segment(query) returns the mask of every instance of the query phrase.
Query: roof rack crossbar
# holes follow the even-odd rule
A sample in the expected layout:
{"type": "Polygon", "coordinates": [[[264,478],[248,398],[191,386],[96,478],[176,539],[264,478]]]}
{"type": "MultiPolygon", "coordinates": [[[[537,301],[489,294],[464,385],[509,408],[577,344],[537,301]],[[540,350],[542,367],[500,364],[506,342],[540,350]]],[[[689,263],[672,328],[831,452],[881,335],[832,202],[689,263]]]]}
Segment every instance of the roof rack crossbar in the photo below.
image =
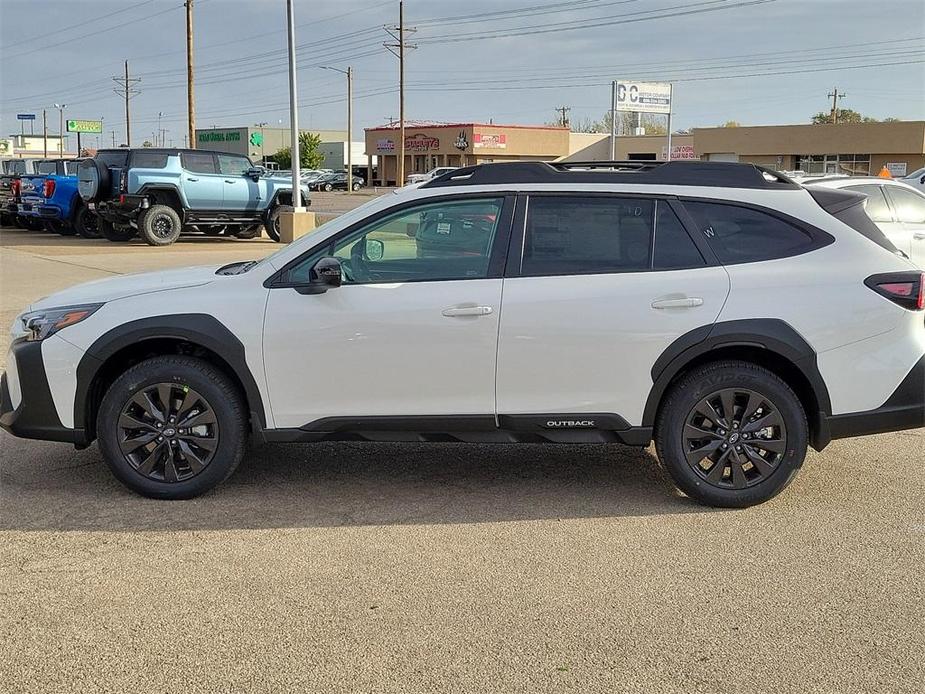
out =
{"type": "Polygon", "coordinates": [[[748,163],[685,161],[617,161],[573,162],[516,161],[512,162],[483,164],[459,168],[435,178],[420,187],[433,188],[458,186],[548,183],[559,184],[591,183],[604,184],[620,183],[765,189],[796,188],[801,187],[782,174],[748,163]]]}

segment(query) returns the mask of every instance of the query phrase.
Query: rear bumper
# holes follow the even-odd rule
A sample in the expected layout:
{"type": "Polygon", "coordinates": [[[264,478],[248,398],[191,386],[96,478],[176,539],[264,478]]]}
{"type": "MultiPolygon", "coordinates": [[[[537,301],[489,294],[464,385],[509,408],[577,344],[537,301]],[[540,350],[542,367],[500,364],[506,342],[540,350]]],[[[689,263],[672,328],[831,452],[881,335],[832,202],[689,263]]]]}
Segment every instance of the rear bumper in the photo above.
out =
{"type": "Polygon", "coordinates": [[[48,220],[62,220],[63,216],[61,208],[55,205],[44,203],[27,202],[20,204],[19,215],[33,217],[48,220]]]}
{"type": "Polygon", "coordinates": [[[90,444],[83,429],[71,429],[64,426],[59,419],[49,387],[42,356],[41,343],[23,341],[12,344],[8,358],[9,369],[15,369],[15,376],[18,380],[17,397],[19,401],[14,408],[11,394],[8,373],[0,375],[0,427],[17,437],[74,443],[79,448],[90,444]]]}
{"type": "Polygon", "coordinates": [[[873,410],[835,415],[820,415],[814,447],[819,451],[832,440],[925,427],[925,355],[923,355],[884,404],[873,410]]]}

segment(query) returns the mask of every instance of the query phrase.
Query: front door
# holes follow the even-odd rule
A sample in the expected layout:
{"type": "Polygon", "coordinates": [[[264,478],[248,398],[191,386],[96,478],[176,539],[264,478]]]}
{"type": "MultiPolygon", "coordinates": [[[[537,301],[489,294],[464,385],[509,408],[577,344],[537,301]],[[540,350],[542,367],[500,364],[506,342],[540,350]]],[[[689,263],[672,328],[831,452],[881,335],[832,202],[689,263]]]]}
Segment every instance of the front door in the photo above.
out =
{"type": "Polygon", "coordinates": [[[223,180],[223,208],[230,212],[239,212],[252,211],[257,209],[266,191],[266,180],[256,180],[244,173],[252,168],[251,163],[247,158],[239,155],[225,154],[217,154],[218,168],[223,180]]]}
{"type": "Polygon", "coordinates": [[[892,201],[898,221],[901,224],[909,244],[909,249],[908,253],[912,261],[921,268],[925,268],[925,195],[914,190],[897,185],[889,185],[884,187],[892,201]]]}
{"type": "Polygon", "coordinates": [[[498,415],[555,415],[561,417],[591,413],[620,416],[627,424],[639,427],[652,382],[651,370],[657,358],[680,335],[715,322],[729,290],[729,277],[722,267],[708,266],[699,246],[686,231],[670,201],[605,195],[530,195],[527,206],[523,243],[515,239],[511,246],[523,249],[518,270],[516,258],[509,258],[500,331],[497,389],[498,415]]]}
{"type": "Polygon", "coordinates": [[[181,165],[183,169],[181,186],[190,207],[193,211],[200,212],[221,210],[223,206],[224,190],[223,178],[219,174],[215,155],[208,152],[198,152],[186,151],[181,153],[181,165]]]}
{"type": "MultiPolygon", "coordinates": [[[[454,421],[479,416],[481,424],[493,422],[495,407],[495,366],[504,256],[510,229],[511,198],[498,197],[461,199],[457,195],[452,201],[415,203],[340,234],[287,268],[279,284],[270,291],[264,329],[264,355],[274,421],[278,428],[310,426],[324,430],[337,424],[325,418],[372,418],[395,417],[441,416],[450,421],[443,430],[452,430],[454,421]],[[292,286],[309,282],[312,267],[320,258],[333,255],[342,262],[343,285],[319,295],[302,295],[292,286]]],[[[417,428],[406,423],[396,428],[417,428]]]]}

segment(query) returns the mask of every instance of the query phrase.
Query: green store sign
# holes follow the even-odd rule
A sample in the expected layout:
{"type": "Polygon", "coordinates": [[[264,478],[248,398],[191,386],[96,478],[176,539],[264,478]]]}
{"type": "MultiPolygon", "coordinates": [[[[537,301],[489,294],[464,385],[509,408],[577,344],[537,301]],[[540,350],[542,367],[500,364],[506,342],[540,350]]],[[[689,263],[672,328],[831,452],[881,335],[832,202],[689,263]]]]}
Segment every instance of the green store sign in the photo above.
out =
{"type": "Polygon", "coordinates": [[[79,133],[94,133],[98,134],[102,133],[102,121],[84,120],[67,120],[66,123],[68,132],[79,133]]]}
{"type": "Polygon", "coordinates": [[[198,133],[198,142],[239,142],[241,139],[241,133],[238,131],[229,131],[225,132],[221,131],[203,131],[198,133]]]}

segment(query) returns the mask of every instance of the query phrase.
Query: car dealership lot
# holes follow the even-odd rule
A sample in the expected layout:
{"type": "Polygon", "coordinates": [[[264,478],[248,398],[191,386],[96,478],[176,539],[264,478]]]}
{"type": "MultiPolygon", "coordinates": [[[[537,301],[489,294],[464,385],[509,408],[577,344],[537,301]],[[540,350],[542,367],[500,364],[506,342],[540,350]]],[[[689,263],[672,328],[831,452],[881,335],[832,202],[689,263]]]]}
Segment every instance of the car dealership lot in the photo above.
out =
{"type": "MultiPolygon", "coordinates": [[[[165,503],[135,497],[112,479],[95,446],[77,453],[67,445],[22,441],[0,432],[0,691],[121,691],[245,692],[270,690],[407,692],[498,691],[918,691],[925,674],[922,660],[925,595],[920,575],[925,556],[925,430],[834,442],[822,455],[810,452],[801,475],[781,498],[741,512],[702,508],[679,496],[659,471],[652,452],[619,447],[489,446],[346,443],[258,447],[218,492],[193,501],[165,503]]],[[[6,354],[6,327],[27,303],[65,286],[118,273],[259,258],[279,248],[271,241],[186,237],[168,249],[5,230],[0,231],[0,310],[6,354]]],[[[332,197],[328,210],[341,212],[340,201],[353,196],[332,197]]]]}

